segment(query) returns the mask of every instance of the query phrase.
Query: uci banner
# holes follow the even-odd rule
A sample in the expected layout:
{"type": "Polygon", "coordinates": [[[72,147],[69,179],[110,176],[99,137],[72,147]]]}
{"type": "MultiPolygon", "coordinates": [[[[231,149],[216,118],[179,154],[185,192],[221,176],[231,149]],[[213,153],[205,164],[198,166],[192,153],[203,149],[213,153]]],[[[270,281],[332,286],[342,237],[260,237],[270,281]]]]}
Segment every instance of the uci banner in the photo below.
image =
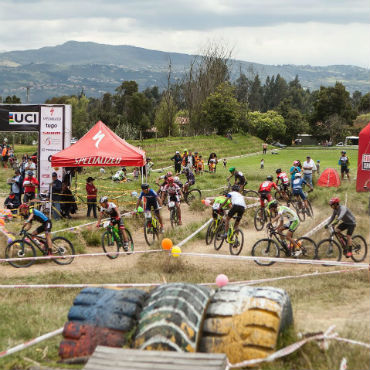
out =
{"type": "Polygon", "coordinates": [[[0,132],[26,132],[39,131],[39,123],[40,105],[2,104],[0,104],[0,132]]]}

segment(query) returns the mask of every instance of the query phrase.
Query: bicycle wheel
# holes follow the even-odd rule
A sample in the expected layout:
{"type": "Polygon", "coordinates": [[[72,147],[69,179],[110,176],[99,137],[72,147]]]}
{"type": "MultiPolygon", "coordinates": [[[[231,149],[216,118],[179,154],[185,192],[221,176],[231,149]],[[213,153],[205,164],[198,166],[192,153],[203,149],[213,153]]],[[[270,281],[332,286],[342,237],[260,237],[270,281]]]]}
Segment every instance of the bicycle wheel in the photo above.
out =
{"type": "Polygon", "coordinates": [[[303,222],[305,221],[305,208],[304,210],[302,203],[300,206],[299,202],[295,201],[292,202],[293,207],[295,210],[297,214],[300,221],[303,222]]]}
{"type": "Polygon", "coordinates": [[[318,245],[316,251],[316,259],[322,260],[335,261],[340,261],[342,256],[342,250],[339,244],[334,240],[328,239],[323,239],[318,245]]]}
{"type": "Polygon", "coordinates": [[[313,211],[313,209],[310,201],[307,198],[308,209],[306,209],[307,215],[312,218],[314,214],[313,211]]]}
{"type": "MultiPolygon", "coordinates": [[[[5,252],[5,259],[12,258],[19,258],[34,257],[36,256],[36,252],[32,244],[23,240],[15,240],[6,247],[5,252]]],[[[23,268],[31,266],[36,260],[27,260],[23,261],[19,261],[9,261],[8,263],[14,267],[19,268],[23,268]]]]}
{"type": "Polygon", "coordinates": [[[111,259],[114,259],[118,257],[119,246],[114,238],[113,233],[107,230],[103,233],[102,238],[102,246],[104,253],[110,253],[106,256],[111,259]]]}
{"type": "Polygon", "coordinates": [[[297,243],[300,243],[300,249],[303,253],[298,257],[305,259],[316,259],[316,251],[317,247],[315,242],[311,239],[307,237],[302,237],[298,239],[297,238],[297,243]]]}
{"type": "MultiPolygon", "coordinates": [[[[134,243],[131,233],[128,229],[125,229],[126,234],[128,239],[128,252],[133,252],[134,250],[134,243]]],[[[130,254],[132,253],[127,253],[130,254]]]]}
{"type": "Polygon", "coordinates": [[[207,229],[206,236],[206,245],[208,245],[212,243],[215,233],[215,227],[216,223],[214,219],[209,225],[207,229]]]}
{"type": "Polygon", "coordinates": [[[215,233],[214,238],[214,246],[215,250],[219,250],[222,246],[224,242],[225,239],[223,235],[225,234],[225,225],[223,221],[218,227],[215,233]]]}
{"type": "Polygon", "coordinates": [[[178,225],[178,220],[177,211],[176,207],[174,207],[170,209],[170,217],[171,227],[174,228],[178,225]]]}
{"type": "Polygon", "coordinates": [[[356,235],[352,237],[352,256],[351,258],[356,262],[360,262],[362,261],[366,258],[367,254],[367,244],[364,238],[360,235],[356,235]]]}
{"type": "Polygon", "coordinates": [[[185,197],[185,201],[188,205],[189,204],[194,201],[201,200],[201,191],[198,189],[192,189],[188,191],[185,197]]]}
{"type": "Polygon", "coordinates": [[[244,243],[244,235],[242,231],[238,229],[234,233],[233,239],[234,237],[234,242],[229,244],[229,250],[231,255],[238,255],[241,253],[244,243]]]}
{"type": "Polygon", "coordinates": [[[285,200],[282,195],[281,192],[277,191],[275,191],[274,197],[277,201],[281,202],[281,201],[285,200]]]}
{"type": "Polygon", "coordinates": [[[261,231],[262,230],[264,226],[266,221],[266,217],[264,208],[260,207],[258,207],[255,212],[254,217],[254,225],[257,231],[261,231]]]}
{"type": "Polygon", "coordinates": [[[243,190],[243,196],[248,197],[259,198],[259,194],[255,191],[251,190],[243,190]]]}
{"type": "MultiPolygon", "coordinates": [[[[63,237],[56,237],[52,239],[52,251],[53,255],[57,256],[61,256],[74,255],[75,251],[72,243],[67,239],[63,237]]],[[[63,258],[53,259],[54,262],[60,265],[65,265],[69,264],[73,261],[74,257],[69,257],[67,258],[63,258]]]]}
{"type": "MultiPolygon", "coordinates": [[[[254,256],[259,257],[257,256],[264,257],[272,257],[276,258],[280,256],[280,250],[278,245],[277,242],[271,239],[267,238],[260,240],[256,242],[252,248],[252,250],[251,255],[254,256]]],[[[256,258],[255,262],[259,265],[264,266],[269,266],[275,263],[274,261],[269,261],[257,260],[256,258]]]]}
{"type": "Polygon", "coordinates": [[[147,221],[145,221],[144,228],[144,236],[147,244],[150,246],[154,244],[156,237],[158,240],[158,231],[157,229],[153,227],[151,220],[147,221]]]}

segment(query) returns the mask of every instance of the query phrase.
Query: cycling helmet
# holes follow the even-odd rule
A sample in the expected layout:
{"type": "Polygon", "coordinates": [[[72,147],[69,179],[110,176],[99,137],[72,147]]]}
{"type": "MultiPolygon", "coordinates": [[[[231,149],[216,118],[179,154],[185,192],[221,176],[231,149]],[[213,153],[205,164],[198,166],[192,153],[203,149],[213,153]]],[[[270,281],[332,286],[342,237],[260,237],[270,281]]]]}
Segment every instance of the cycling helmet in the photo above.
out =
{"type": "Polygon", "coordinates": [[[27,171],[27,175],[32,177],[33,175],[33,171],[27,171]]]}
{"type": "Polygon", "coordinates": [[[144,190],[149,188],[149,185],[145,183],[144,183],[142,184],[141,185],[141,189],[144,190]]]}
{"type": "Polygon", "coordinates": [[[270,175],[265,178],[269,181],[273,181],[273,177],[270,175]]]}
{"type": "Polygon", "coordinates": [[[182,172],[183,173],[188,173],[190,171],[188,167],[185,167],[182,172]]]}
{"type": "Polygon", "coordinates": [[[170,171],[169,170],[166,174],[166,177],[172,177],[173,173],[170,171]]]}
{"type": "Polygon", "coordinates": [[[178,176],[176,176],[172,179],[174,179],[174,182],[179,182],[180,181],[178,176]]]}
{"type": "Polygon", "coordinates": [[[342,150],[344,151],[341,151],[342,154],[346,154],[346,151],[342,150]]]}
{"type": "Polygon", "coordinates": [[[302,173],[298,172],[295,174],[295,177],[301,177],[302,175],[302,173]]]}
{"type": "Polygon", "coordinates": [[[272,200],[274,201],[269,202],[267,206],[268,208],[268,209],[277,207],[278,205],[278,201],[276,200],[272,200]]]}
{"type": "Polygon", "coordinates": [[[283,171],[279,168],[280,169],[276,169],[276,173],[278,174],[282,172],[283,171]]]}
{"type": "Polygon", "coordinates": [[[99,201],[99,203],[104,203],[108,201],[108,197],[106,196],[102,196],[99,201]]]}
{"type": "Polygon", "coordinates": [[[174,182],[174,178],[172,177],[171,177],[167,178],[167,180],[168,184],[172,185],[174,182]]]}
{"type": "Polygon", "coordinates": [[[334,197],[330,199],[329,204],[330,206],[334,204],[338,204],[340,203],[340,199],[338,197],[334,197]]]}
{"type": "Polygon", "coordinates": [[[237,185],[233,185],[232,187],[232,191],[239,191],[239,186],[237,185]]]}
{"type": "Polygon", "coordinates": [[[26,210],[28,211],[29,209],[29,205],[25,203],[24,203],[20,205],[19,210],[19,211],[26,210]]]}
{"type": "Polygon", "coordinates": [[[138,197],[138,193],[136,191],[132,191],[131,194],[132,197],[138,197]]]}
{"type": "Polygon", "coordinates": [[[229,173],[230,171],[231,173],[235,171],[235,167],[230,167],[229,169],[229,173]]]}

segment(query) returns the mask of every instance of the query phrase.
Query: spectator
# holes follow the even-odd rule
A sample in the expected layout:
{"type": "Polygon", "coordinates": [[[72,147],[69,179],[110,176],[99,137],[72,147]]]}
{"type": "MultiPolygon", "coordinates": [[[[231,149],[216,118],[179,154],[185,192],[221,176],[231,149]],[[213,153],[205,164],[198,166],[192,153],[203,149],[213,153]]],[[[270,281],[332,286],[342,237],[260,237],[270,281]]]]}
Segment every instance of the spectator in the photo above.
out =
{"type": "Polygon", "coordinates": [[[20,201],[16,195],[12,192],[11,191],[9,195],[6,199],[4,203],[5,208],[11,210],[17,209],[20,205],[20,201]]]}
{"type": "Polygon", "coordinates": [[[303,180],[305,180],[312,188],[312,174],[315,169],[316,171],[316,166],[314,161],[313,161],[309,155],[308,157],[307,155],[306,160],[303,164],[303,180]]]}
{"type": "Polygon", "coordinates": [[[9,149],[7,143],[3,144],[1,155],[2,155],[2,164],[4,168],[8,168],[7,164],[9,156],[9,149]]]}
{"type": "Polygon", "coordinates": [[[31,157],[28,157],[27,159],[27,163],[25,165],[25,171],[27,172],[32,171],[32,174],[35,175],[36,169],[36,164],[32,161],[31,157]]]}
{"type": "Polygon", "coordinates": [[[182,158],[179,152],[180,151],[176,151],[175,155],[170,159],[173,161],[174,161],[174,172],[176,173],[180,173],[181,171],[181,166],[182,158]]]}
{"type": "MultiPolygon", "coordinates": [[[[138,180],[140,172],[138,167],[135,167],[133,171],[133,176],[135,180],[138,180]]],[[[180,163],[180,167],[181,169],[181,165],[180,163]]]]}
{"type": "Polygon", "coordinates": [[[293,165],[290,169],[291,179],[291,183],[292,185],[293,181],[295,178],[296,173],[300,173],[301,171],[301,167],[299,167],[299,161],[295,161],[294,160],[293,165]]]}
{"type": "Polygon", "coordinates": [[[57,212],[53,209],[52,211],[52,215],[55,220],[59,220],[60,219],[61,207],[60,203],[62,188],[62,183],[58,178],[57,172],[53,172],[52,175],[52,182],[51,186],[52,194],[52,203],[53,207],[59,212],[57,212]]]}
{"type": "Polygon", "coordinates": [[[338,162],[338,163],[341,167],[341,178],[343,181],[344,177],[345,172],[349,181],[350,180],[349,171],[349,159],[346,155],[346,151],[342,151],[341,154],[341,156],[338,162]]]}
{"type": "Polygon", "coordinates": [[[223,160],[223,166],[226,170],[227,164],[227,160],[225,157],[223,160]]]}
{"type": "Polygon", "coordinates": [[[91,177],[88,177],[86,181],[87,202],[88,203],[87,216],[88,217],[90,217],[91,210],[93,213],[94,218],[97,218],[97,214],[96,210],[97,204],[97,194],[98,190],[93,183],[95,179],[91,177]]]}
{"type": "Polygon", "coordinates": [[[268,145],[265,141],[262,145],[263,149],[263,154],[266,154],[267,153],[267,149],[268,145]]]}
{"type": "Polygon", "coordinates": [[[316,167],[317,171],[317,175],[321,176],[320,175],[320,160],[317,160],[316,167]]]}
{"type": "Polygon", "coordinates": [[[262,158],[260,162],[260,169],[264,169],[264,159],[262,158]]]}
{"type": "Polygon", "coordinates": [[[28,171],[26,176],[23,182],[24,191],[24,195],[23,202],[26,203],[34,199],[35,199],[35,195],[36,189],[39,185],[39,183],[37,179],[33,176],[33,171],[28,171]]]}
{"type": "Polygon", "coordinates": [[[61,214],[65,217],[70,219],[71,218],[70,214],[75,214],[78,208],[74,197],[67,183],[63,182],[62,185],[62,194],[60,199],[61,203],[61,214]]]}
{"type": "Polygon", "coordinates": [[[25,169],[27,162],[27,157],[28,156],[24,155],[22,156],[22,160],[19,168],[21,173],[21,175],[24,179],[26,174],[25,171],[26,171],[25,169]]]}
{"type": "Polygon", "coordinates": [[[12,177],[11,182],[11,193],[12,191],[17,199],[18,199],[19,203],[21,203],[21,195],[23,192],[23,188],[22,183],[23,185],[23,180],[19,170],[15,170],[15,175],[12,177]]]}
{"type": "Polygon", "coordinates": [[[194,168],[195,164],[195,158],[191,151],[189,151],[186,159],[186,165],[191,171],[194,168]]]}

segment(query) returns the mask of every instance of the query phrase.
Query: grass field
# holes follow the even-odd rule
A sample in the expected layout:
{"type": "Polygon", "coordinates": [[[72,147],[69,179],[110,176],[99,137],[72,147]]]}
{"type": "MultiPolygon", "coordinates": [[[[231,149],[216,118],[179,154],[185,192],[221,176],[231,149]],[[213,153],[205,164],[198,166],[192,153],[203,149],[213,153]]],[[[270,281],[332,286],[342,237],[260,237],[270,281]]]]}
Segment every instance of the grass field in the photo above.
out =
{"type": "MultiPolygon", "coordinates": [[[[233,281],[263,278],[334,270],[334,268],[277,264],[269,268],[260,267],[253,263],[231,262],[185,258],[173,259],[165,254],[120,257],[116,260],[86,258],[77,259],[69,266],[57,266],[51,263],[37,264],[27,269],[14,269],[5,264],[1,265],[0,275],[2,284],[95,283],[125,283],[170,282],[180,281],[196,283],[213,282],[219,272],[225,273],[233,281]]],[[[296,327],[280,341],[280,347],[296,341],[298,331],[314,331],[323,330],[333,323],[337,325],[340,335],[349,338],[369,342],[370,319],[369,312],[369,277],[367,272],[352,272],[304,279],[283,280],[267,284],[286,289],[292,301],[296,327]]],[[[61,327],[66,321],[67,313],[80,289],[58,289],[0,290],[0,351],[61,327]]],[[[368,351],[356,346],[333,342],[328,351],[321,351],[316,343],[312,343],[293,354],[278,361],[263,365],[263,369],[328,369],[339,368],[341,357],[346,357],[349,369],[369,369],[368,351]]],[[[261,150],[261,142],[253,137],[244,142],[244,138],[238,136],[232,141],[222,138],[202,138],[203,142],[188,137],[186,142],[176,139],[158,142],[151,140],[144,146],[158,167],[170,165],[169,157],[178,149],[193,149],[205,153],[215,151],[220,158],[261,150]]],[[[308,152],[304,149],[280,150],[278,155],[258,155],[230,160],[227,167],[232,165],[243,171],[248,179],[248,187],[256,189],[268,174],[275,174],[275,169],[279,167],[287,171],[294,160],[299,159],[303,162],[308,152]],[[261,171],[259,163],[263,156],[265,160],[265,168],[261,171]]],[[[369,218],[366,214],[368,194],[355,192],[355,181],[344,181],[339,189],[316,189],[310,195],[315,207],[317,223],[330,215],[331,211],[327,204],[328,199],[335,194],[347,202],[356,215],[358,222],[357,231],[368,237],[369,227],[369,218]]],[[[61,335],[51,340],[0,360],[0,369],[25,369],[36,366],[81,368],[81,365],[68,366],[58,363],[57,351],[61,335]]],[[[104,192],[113,198],[125,190],[130,191],[139,189],[139,182],[115,184],[97,169],[87,169],[78,179],[81,197],[85,197],[84,182],[86,176],[95,176],[100,196],[104,192]]],[[[175,232],[166,232],[175,242],[183,239],[209,217],[209,210],[202,207],[193,207],[194,213],[186,208],[186,225],[175,232]]],[[[79,237],[67,234],[82,251],[101,251],[100,242],[101,231],[84,230],[79,237]]],[[[215,175],[207,173],[197,177],[196,186],[203,190],[214,189],[224,185],[228,172],[220,164],[215,175]]],[[[338,168],[337,162],[340,154],[339,149],[309,150],[312,159],[321,161],[321,172],[327,167],[338,168]]],[[[204,247],[204,232],[182,250],[215,253],[212,246],[204,247]]],[[[244,225],[247,235],[245,255],[250,254],[251,243],[255,238],[264,237],[265,233],[257,234],[250,225],[250,213],[245,217],[249,223],[244,225]]],[[[88,221],[82,213],[77,220],[55,222],[54,230],[88,221]]],[[[128,226],[134,231],[140,247],[142,238],[141,221],[128,220],[128,226]]],[[[353,150],[347,152],[351,162],[351,176],[355,176],[357,161],[357,151],[353,150]]],[[[132,209],[132,199],[129,194],[120,198],[122,211],[132,209]]],[[[1,170],[0,189],[7,189],[5,182],[11,171],[1,170]]],[[[306,223],[302,225],[302,232],[308,231],[314,223],[306,223]]],[[[15,231],[20,229],[20,223],[13,223],[8,226],[15,231]]],[[[217,194],[215,190],[203,193],[209,197],[217,194]]],[[[157,174],[153,173],[150,179],[152,185],[157,174]]],[[[322,238],[323,231],[314,237],[322,238]]],[[[2,247],[7,242],[1,237],[2,247]]]]}

